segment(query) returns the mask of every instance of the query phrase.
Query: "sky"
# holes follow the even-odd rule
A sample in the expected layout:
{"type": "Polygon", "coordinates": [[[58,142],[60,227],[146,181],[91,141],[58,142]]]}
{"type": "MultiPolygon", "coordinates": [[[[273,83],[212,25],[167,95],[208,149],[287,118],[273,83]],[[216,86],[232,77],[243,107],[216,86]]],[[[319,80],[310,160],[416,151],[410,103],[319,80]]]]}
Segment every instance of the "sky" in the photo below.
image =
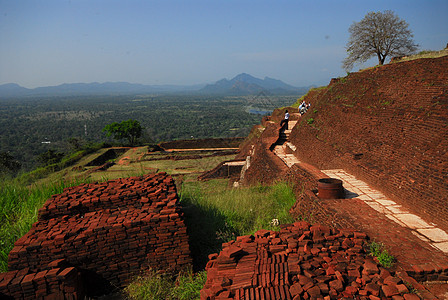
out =
{"type": "MultiPolygon", "coordinates": [[[[448,0],[314,0],[269,1],[261,0],[125,0],[0,0],[0,84],[15,83],[28,88],[59,85],[65,83],[113,82],[119,81],[153,85],[171,84],[186,85],[211,83],[224,78],[230,79],[243,72],[259,78],[271,77],[295,86],[327,85],[332,77],[344,76],[346,72],[342,68],[342,61],[346,56],[345,48],[349,37],[348,27],[354,22],[359,22],[368,12],[391,10],[408,22],[416,43],[420,45],[419,50],[441,50],[448,44],[448,0]]],[[[367,64],[355,66],[354,71],[363,67],[376,65],[377,61],[371,59],[367,64]]]]}

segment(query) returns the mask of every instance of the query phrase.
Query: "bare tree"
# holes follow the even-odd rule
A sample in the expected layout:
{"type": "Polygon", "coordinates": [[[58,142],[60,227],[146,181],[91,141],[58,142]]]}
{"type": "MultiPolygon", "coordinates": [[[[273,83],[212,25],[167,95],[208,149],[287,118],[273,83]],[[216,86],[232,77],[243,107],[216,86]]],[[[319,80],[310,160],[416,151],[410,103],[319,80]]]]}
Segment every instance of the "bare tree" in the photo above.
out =
{"type": "Polygon", "coordinates": [[[383,12],[370,12],[359,22],[355,22],[349,27],[350,37],[346,49],[348,53],[348,57],[343,60],[343,68],[348,71],[352,69],[356,61],[361,63],[376,55],[380,65],[384,64],[386,57],[391,56],[400,56],[412,54],[417,50],[418,45],[413,43],[413,35],[408,28],[408,23],[401,19],[390,10],[383,12]]]}

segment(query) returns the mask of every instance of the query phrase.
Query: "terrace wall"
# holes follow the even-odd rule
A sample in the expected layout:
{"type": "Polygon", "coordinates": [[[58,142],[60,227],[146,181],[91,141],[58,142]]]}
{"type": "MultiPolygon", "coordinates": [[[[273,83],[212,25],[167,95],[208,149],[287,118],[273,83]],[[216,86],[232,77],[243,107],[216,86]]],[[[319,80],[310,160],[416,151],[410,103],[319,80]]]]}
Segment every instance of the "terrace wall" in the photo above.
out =
{"type": "Polygon", "coordinates": [[[332,80],[329,86],[312,92],[305,97],[305,101],[312,103],[311,110],[303,116],[291,134],[290,139],[297,148],[295,154],[300,160],[311,164],[321,169],[343,168],[376,188],[417,214],[447,230],[448,226],[448,62],[448,56],[435,59],[423,59],[387,65],[356,73],[350,74],[346,77],[332,80]]]}

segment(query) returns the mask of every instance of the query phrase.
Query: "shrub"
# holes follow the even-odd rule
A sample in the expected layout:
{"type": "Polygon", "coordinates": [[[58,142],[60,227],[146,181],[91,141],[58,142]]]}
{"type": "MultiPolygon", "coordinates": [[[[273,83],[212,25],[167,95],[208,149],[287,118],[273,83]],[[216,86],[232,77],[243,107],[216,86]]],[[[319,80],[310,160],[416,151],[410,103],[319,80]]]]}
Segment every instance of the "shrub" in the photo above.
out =
{"type": "Polygon", "coordinates": [[[369,254],[372,256],[377,258],[380,264],[381,265],[386,268],[389,268],[393,266],[395,259],[392,255],[390,255],[385,247],[382,243],[378,243],[373,241],[369,245],[369,254]]]}

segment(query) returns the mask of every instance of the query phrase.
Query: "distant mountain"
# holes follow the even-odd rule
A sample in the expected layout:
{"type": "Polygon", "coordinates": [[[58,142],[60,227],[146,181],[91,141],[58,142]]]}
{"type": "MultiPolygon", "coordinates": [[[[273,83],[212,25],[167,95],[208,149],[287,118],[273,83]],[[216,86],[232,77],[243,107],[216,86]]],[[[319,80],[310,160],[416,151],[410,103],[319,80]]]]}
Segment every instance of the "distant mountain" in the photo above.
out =
{"type": "Polygon", "coordinates": [[[20,86],[20,85],[13,83],[8,83],[10,84],[6,84],[0,85],[0,98],[1,96],[6,97],[10,97],[23,96],[28,94],[31,90],[20,86]]]}
{"type": "Polygon", "coordinates": [[[281,81],[267,77],[263,79],[256,78],[246,73],[242,73],[230,80],[224,79],[220,80],[213,84],[202,84],[186,86],[176,85],[151,85],[135,84],[126,82],[84,83],[79,83],[63,84],[56,86],[39,87],[32,89],[25,88],[13,83],[0,85],[0,98],[11,97],[52,96],[70,96],[93,95],[118,95],[180,93],[226,95],[253,95],[262,92],[270,94],[304,94],[308,91],[309,87],[303,88],[298,88],[287,84],[281,81]]]}
{"type": "Polygon", "coordinates": [[[257,94],[261,92],[267,92],[271,94],[293,94],[306,92],[309,88],[300,88],[289,85],[279,80],[266,77],[263,79],[256,78],[246,73],[242,73],[230,80],[222,79],[213,84],[208,84],[199,91],[203,93],[231,95],[246,95],[257,94]]]}
{"type": "Polygon", "coordinates": [[[179,85],[151,85],[135,84],[124,82],[113,82],[99,83],[96,82],[92,83],[82,83],[64,84],[56,86],[40,87],[32,89],[25,88],[13,83],[0,85],[0,97],[15,97],[38,96],[66,96],[89,95],[126,95],[150,93],[161,93],[184,92],[196,91],[204,87],[204,85],[181,86],[179,85]]]}

